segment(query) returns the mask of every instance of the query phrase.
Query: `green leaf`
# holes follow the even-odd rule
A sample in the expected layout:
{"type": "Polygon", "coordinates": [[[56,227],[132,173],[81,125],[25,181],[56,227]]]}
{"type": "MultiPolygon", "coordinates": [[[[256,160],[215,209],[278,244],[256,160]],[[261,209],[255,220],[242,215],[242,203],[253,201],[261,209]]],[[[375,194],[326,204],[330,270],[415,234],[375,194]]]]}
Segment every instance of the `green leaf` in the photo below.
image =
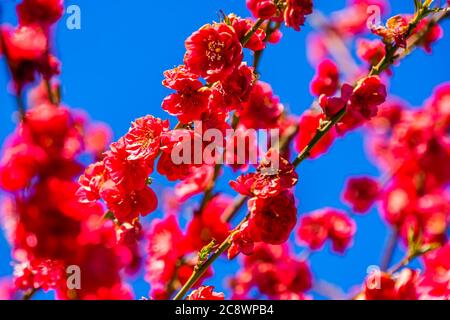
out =
{"type": "Polygon", "coordinates": [[[213,239],[209,244],[203,247],[200,251],[198,255],[198,260],[199,260],[197,265],[199,266],[205,262],[208,258],[212,251],[216,246],[217,243],[215,239],[213,239]]]}

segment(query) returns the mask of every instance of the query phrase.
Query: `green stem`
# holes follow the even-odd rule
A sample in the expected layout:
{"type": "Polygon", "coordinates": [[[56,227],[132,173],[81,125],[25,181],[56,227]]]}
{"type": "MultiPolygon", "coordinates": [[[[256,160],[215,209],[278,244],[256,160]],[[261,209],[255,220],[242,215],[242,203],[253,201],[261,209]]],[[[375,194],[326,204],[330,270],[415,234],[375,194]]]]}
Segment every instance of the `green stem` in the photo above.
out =
{"type": "Polygon", "coordinates": [[[330,130],[343,118],[346,113],[346,107],[344,107],[322,128],[318,129],[315,135],[310,142],[296,158],[293,162],[294,167],[297,167],[310,156],[312,150],[330,130]]]}
{"type": "MultiPolygon", "coordinates": [[[[196,268],[189,279],[175,297],[174,300],[181,300],[196,283],[212,264],[218,258],[232,245],[232,235],[230,235],[206,261],[200,266],[196,268]]],[[[297,167],[310,156],[311,151],[320,141],[346,114],[346,107],[344,107],[324,126],[318,129],[315,135],[307,146],[296,158],[292,164],[297,167]]],[[[246,44],[253,34],[262,23],[260,18],[244,39],[243,44],[246,44]]],[[[231,212],[231,217],[234,217],[235,211],[239,204],[243,204],[248,197],[238,197],[231,212]]],[[[388,61],[386,56],[380,63],[379,65],[384,67],[385,63],[388,67],[393,62],[390,58],[388,61]]],[[[374,66],[369,75],[379,74],[384,69],[380,68],[376,70],[374,66]]],[[[247,215],[240,223],[236,229],[249,220],[249,215],[247,215]]],[[[412,259],[408,259],[409,262],[412,259]]]]}
{"type": "Polygon", "coordinates": [[[266,20],[262,19],[258,19],[251,29],[249,30],[242,40],[241,43],[243,47],[249,42],[251,38],[254,34],[264,22],[266,20]]]}
{"type": "Polygon", "coordinates": [[[396,227],[392,232],[388,239],[380,267],[382,271],[384,271],[388,270],[389,266],[391,263],[395,250],[397,246],[397,242],[399,234],[399,231],[396,227]]]}
{"type": "MultiPolygon", "coordinates": [[[[232,243],[232,235],[230,234],[227,238],[205,262],[201,265],[196,267],[192,275],[177,294],[174,298],[174,300],[182,300],[188,292],[198,281],[208,269],[216,259],[220,257],[225,251],[229,249],[232,243]]],[[[237,228],[237,229],[250,218],[248,214],[241,222],[237,228]]]]}
{"type": "Polygon", "coordinates": [[[40,290],[39,288],[35,289],[33,288],[26,292],[22,298],[22,300],[31,300],[36,293],[40,290]]]}

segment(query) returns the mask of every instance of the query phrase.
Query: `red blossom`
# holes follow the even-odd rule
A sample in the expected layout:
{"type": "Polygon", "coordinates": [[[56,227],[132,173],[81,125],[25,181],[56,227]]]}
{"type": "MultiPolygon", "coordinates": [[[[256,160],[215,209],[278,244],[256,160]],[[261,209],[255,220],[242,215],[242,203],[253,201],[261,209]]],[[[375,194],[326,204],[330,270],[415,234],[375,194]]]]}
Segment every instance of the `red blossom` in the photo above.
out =
{"type": "Polygon", "coordinates": [[[150,115],[138,119],[133,123],[129,131],[124,138],[127,144],[126,146],[126,150],[129,154],[128,159],[132,161],[142,159],[147,162],[155,160],[159,152],[161,135],[169,129],[169,122],[154,117],[150,115]]]}
{"type": "Polygon", "coordinates": [[[40,170],[47,163],[48,159],[46,153],[41,148],[25,143],[20,143],[20,144],[10,147],[3,156],[0,163],[0,185],[5,191],[14,192],[24,189],[30,184],[32,180],[40,170]]]}
{"type": "Polygon", "coordinates": [[[450,299],[450,248],[450,244],[448,241],[444,246],[436,250],[430,252],[424,256],[425,270],[420,280],[418,291],[421,299],[442,299],[446,300],[450,299]]]}
{"type": "Polygon", "coordinates": [[[158,161],[157,168],[158,173],[167,177],[167,179],[171,181],[184,180],[191,174],[194,169],[196,161],[195,160],[195,152],[194,152],[196,143],[202,144],[202,142],[197,140],[202,138],[193,131],[194,130],[181,129],[169,131],[163,135],[161,143],[162,143],[161,149],[162,153],[158,161]],[[181,158],[174,162],[173,157],[174,155],[181,158]],[[184,155],[185,150],[191,154],[184,155]]]}
{"type": "Polygon", "coordinates": [[[266,160],[261,162],[256,173],[245,174],[241,176],[235,181],[230,182],[231,187],[243,195],[252,197],[254,196],[261,199],[273,197],[278,195],[284,191],[289,189],[296,185],[298,181],[298,175],[296,172],[294,167],[286,160],[280,157],[274,150],[270,150],[267,155],[267,159],[272,159],[273,156],[278,157],[279,161],[279,167],[277,168],[273,167],[273,162],[266,160]]]}
{"type": "Polygon", "coordinates": [[[210,286],[205,287],[203,286],[198,289],[193,291],[187,298],[187,300],[224,300],[224,294],[222,293],[218,293],[214,292],[214,287],[210,286]]]}
{"type": "Polygon", "coordinates": [[[248,8],[251,12],[255,18],[266,19],[264,20],[269,19],[273,17],[277,12],[277,8],[273,0],[246,0],[246,3],[248,8]]]}
{"type": "Polygon", "coordinates": [[[331,60],[328,59],[323,61],[319,64],[317,68],[317,72],[311,83],[311,91],[314,95],[319,96],[323,94],[330,96],[334,94],[338,88],[339,82],[339,71],[337,65],[331,60]]]}
{"type": "Polygon", "coordinates": [[[264,199],[258,198],[254,198],[250,199],[248,204],[251,214],[248,226],[248,230],[253,241],[258,242],[263,242],[269,244],[281,244],[287,241],[297,221],[297,211],[293,194],[288,191],[284,191],[276,196],[264,199]]]}
{"type": "Polygon", "coordinates": [[[442,27],[438,24],[434,24],[428,19],[423,19],[418,25],[414,32],[420,34],[425,33],[422,37],[420,44],[427,53],[432,54],[432,45],[440,39],[441,39],[443,35],[443,31],[442,27]]]}
{"type": "Polygon", "coordinates": [[[264,129],[275,128],[278,126],[278,122],[284,110],[283,106],[280,102],[278,97],[275,96],[269,84],[258,80],[253,87],[247,102],[242,104],[242,110],[237,111],[240,118],[240,123],[247,128],[258,129],[264,129]]]}
{"type": "Polygon", "coordinates": [[[63,264],[59,261],[45,260],[35,259],[31,261],[16,265],[14,272],[15,280],[15,285],[17,289],[25,291],[37,289],[42,289],[47,292],[48,290],[57,289],[65,284],[65,272],[63,264]]]}
{"type": "Polygon", "coordinates": [[[64,7],[63,0],[23,0],[23,2],[17,6],[17,12],[20,24],[27,25],[31,25],[36,23],[45,26],[50,26],[61,18],[64,12],[64,7]]]}
{"type": "Polygon", "coordinates": [[[373,9],[370,9],[370,6],[376,6],[380,13],[384,14],[388,11],[389,5],[388,1],[384,0],[351,0],[348,6],[342,10],[333,13],[331,17],[333,27],[343,36],[347,38],[367,31],[368,15],[370,13],[374,13],[373,9]]]}
{"type": "Polygon", "coordinates": [[[100,191],[104,182],[106,182],[108,176],[107,175],[105,167],[103,161],[89,165],[82,176],[81,174],[78,182],[80,186],[79,190],[77,191],[77,195],[81,202],[86,203],[96,201],[100,199],[100,191]]]}
{"type": "Polygon", "coordinates": [[[206,245],[210,243],[213,239],[218,243],[222,243],[228,236],[230,229],[229,223],[224,221],[223,213],[228,206],[232,204],[233,199],[223,196],[216,196],[206,205],[202,212],[198,212],[194,213],[194,216],[187,228],[186,241],[189,245],[192,251],[199,251],[206,245]]]}
{"type": "MultiPolygon", "coordinates": [[[[296,150],[299,152],[303,151],[304,149],[311,140],[317,131],[320,125],[322,120],[325,120],[325,115],[321,113],[315,113],[312,111],[306,111],[300,118],[299,127],[299,131],[296,137],[296,150]]],[[[334,141],[337,135],[335,130],[331,129],[312,150],[310,154],[310,158],[313,159],[318,157],[329,149],[334,141]]]]}
{"type": "Polygon", "coordinates": [[[299,229],[297,234],[301,243],[306,244],[311,250],[318,250],[322,248],[325,243],[329,238],[332,242],[334,252],[343,253],[349,247],[353,239],[356,229],[356,225],[344,212],[330,208],[319,210],[306,215],[301,218],[299,229]]]}
{"type": "MultiPolygon", "coordinates": [[[[243,19],[232,14],[227,17],[229,23],[234,29],[238,37],[241,42],[243,41],[245,37],[252,28],[255,23],[249,19],[243,19]]],[[[258,31],[257,29],[244,46],[244,47],[256,52],[257,51],[263,50],[266,46],[264,41],[266,37],[266,33],[263,29],[259,28],[258,31]]]]}
{"type": "Polygon", "coordinates": [[[239,229],[233,233],[232,238],[232,244],[228,252],[228,258],[231,260],[235,258],[240,252],[246,255],[252,255],[254,252],[254,247],[255,245],[248,231],[248,221],[245,221],[239,229]]]}
{"type": "Polygon", "coordinates": [[[356,87],[351,96],[348,106],[348,111],[352,114],[356,114],[361,117],[365,119],[369,120],[377,115],[378,111],[378,106],[385,102],[387,94],[385,85],[381,81],[381,79],[377,76],[372,76],[366,78],[359,83],[356,87]]]}
{"type": "Polygon", "coordinates": [[[377,199],[379,195],[380,191],[380,187],[377,181],[371,178],[367,177],[362,177],[360,178],[353,178],[348,180],[346,186],[345,190],[343,194],[343,199],[352,206],[352,211],[359,213],[363,213],[367,212],[377,199]]]}
{"type": "Polygon", "coordinates": [[[179,201],[183,202],[187,200],[193,196],[202,192],[208,187],[214,175],[214,166],[206,165],[196,167],[190,167],[188,175],[181,182],[176,185],[175,189],[175,193],[179,201]]]}
{"type": "Polygon", "coordinates": [[[110,150],[105,153],[104,163],[110,177],[114,183],[126,189],[137,190],[144,188],[147,182],[147,178],[153,171],[153,162],[144,161],[146,159],[129,160],[130,155],[127,149],[127,144],[123,137],[110,146],[110,150]]]}
{"type": "Polygon", "coordinates": [[[204,87],[198,76],[191,73],[183,66],[180,66],[174,69],[164,72],[165,78],[162,84],[169,88],[177,91],[177,93],[172,94],[165,98],[162,104],[162,108],[171,115],[175,116],[183,123],[188,123],[194,120],[199,120],[202,113],[206,111],[208,107],[208,102],[210,94],[210,90],[204,87]]]}
{"type": "Polygon", "coordinates": [[[361,39],[357,39],[357,54],[359,58],[368,63],[372,66],[376,66],[384,57],[386,53],[385,45],[382,41],[378,39],[373,40],[361,39]]]}
{"type": "Polygon", "coordinates": [[[185,57],[185,63],[187,67],[191,72],[200,76],[211,82],[222,80],[228,76],[241,64],[243,56],[242,46],[234,29],[223,23],[220,24],[206,25],[194,33],[187,39],[185,44],[187,51],[185,57]]]}
{"type": "Polygon", "coordinates": [[[115,184],[112,180],[108,180],[103,185],[100,191],[100,195],[105,201],[108,207],[114,214],[117,219],[121,222],[131,222],[140,215],[144,216],[156,210],[158,202],[156,195],[148,186],[138,190],[133,190],[125,189],[115,184]]]}
{"type": "Polygon", "coordinates": [[[363,291],[363,299],[368,300],[418,300],[417,287],[419,276],[418,272],[409,269],[405,269],[399,274],[394,276],[394,277],[389,274],[385,273],[380,274],[375,272],[368,277],[365,283],[363,291]]]}
{"type": "Polygon", "coordinates": [[[218,110],[224,109],[228,111],[229,110],[242,109],[242,103],[247,102],[250,96],[255,79],[254,71],[252,67],[248,67],[244,62],[238,69],[222,82],[216,82],[212,88],[212,93],[210,99],[210,108],[218,110]]]}
{"type": "Polygon", "coordinates": [[[289,298],[305,298],[304,293],[310,289],[312,285],[312,275],[308,264],[306,261],[295,259],[290,251],[288,246],[274,246],[261,243],[256,245],[253,254],[243,259],[243,267],[238,275],[233,279],[231,283],[234,295],[232,299],[252,299],[251,292],[255,286],[262,294],[267,295],[269,299],[281,300],[289,298]]]}
{"type": "Polygon", "coordinates": [[[292,28],[297,31],[300,31],[300,27],[304,25],[305,21],[305,16],[312,14],[313,10],[313,4],[312,0],[286,0],[286,8],[284,14],[284,18],[286,26],[292,28]]]}

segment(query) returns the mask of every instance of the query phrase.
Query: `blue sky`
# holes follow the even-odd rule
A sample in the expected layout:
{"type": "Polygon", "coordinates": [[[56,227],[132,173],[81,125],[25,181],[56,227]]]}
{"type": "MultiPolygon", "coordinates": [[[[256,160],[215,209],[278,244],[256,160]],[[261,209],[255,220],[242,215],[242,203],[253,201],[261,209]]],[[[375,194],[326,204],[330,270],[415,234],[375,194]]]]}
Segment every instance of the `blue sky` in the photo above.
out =
{"type": "MultiPolygon", "coordinates": [[[[153,1],[135,0],[95,0],[68,0],[66,4],[78,4],[81,9],[81,30],[67,30],[64,19],[57,28],[57,54],[63,62],[63,100],[70,107],[87,109],[92,119],[103,121],[111,125],[117,138],[127,131],[131,121],[147,113],[164,118],[169,118],[161,109],[161,101],[169,93],[161,84],[163,71],[181,63],[184,52],[184,40],[195,30],[204,24],[217,19],[220,11],[248,16],[244,0],[153,1]]],[[[338,141],[326,155],[317,160],[304,163],[300,169],[300,181],[296,190],[300,212],[307,212],[327,206],[344,208],[339,197],[347,177],[366,174],[378,177],[379,173],[367,157],[361,132],[355,132],[338,141]]],[[[264,81],[268,81],[292,113],[300,114],[311,104],[312,98],[309,92],[309,82],[315,72],[306,61],[305,37],[312,30],[307,25],[301,33],[285,29],[283,41],[278,45],[270,47],[264,55],[260,70],[264,81]]],[[[311,259],[312,268],[316,277],[337,284],[346,290],[361,282],[366,275],[367,266],[379,263],[387,229],[374,209],[369,215],[357,218],[358,228],[355,244],[345,256],[338,256],[325,251],[313,255],[311,259]]],[[[395,71],[390,90],[391,94],[402,97],[414,106],[420,106],[437,84],[450,80],[448,52],[450,52],[450,42],[447,36],[437,44],[431,57],[419,50],[405,60],[395,71]]],[[[4,90],[0,90],[0,142],[15,128],[11,115],[15,110],[14,99],[4,90]]],[[[11,273],[9,247],[0,235],[0,277],[11,273]]],[[[215,278],[208,282],[222,288],[224,283],[223,279],[238,268],[235,263],[224,272],[225,262],[219,261],[215,278]]],[[[343,7],[345,1],[315,0],[316,7],[325,13],[343,7]]],[[[397,1],[391,4],[393,13],[412,13],[413,1],[397,1]]],[[[138,280],[133,283],[137,297],[148,295],[148,286],[142,281],[138,280]]],[[[14,23],[13,6],[8,4],[5,16],[6,21],[14,23]]],[[[164,179],[156,177],[155,184],[159,190],[169,186],[164,179]]],[[[8,81],[3,68],[0,77],[0,88],[6,88],[8,81]]],[[[227,172],[219,189],[228,190],[227,183],[229,176],[227,172]]],[[[450,23],[444,25],[445,32],[450,35],[450,23]]],[[[396,259],[401,258],[401,252],[397,252],[396,259]]]]}

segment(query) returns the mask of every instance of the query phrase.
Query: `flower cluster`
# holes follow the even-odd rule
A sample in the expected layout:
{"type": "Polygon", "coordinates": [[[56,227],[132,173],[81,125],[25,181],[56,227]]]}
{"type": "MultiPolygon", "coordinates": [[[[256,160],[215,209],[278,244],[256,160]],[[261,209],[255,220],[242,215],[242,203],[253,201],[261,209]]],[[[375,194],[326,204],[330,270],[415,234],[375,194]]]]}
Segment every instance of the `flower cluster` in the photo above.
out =
{"type": "Polygon", "coordinates": [[[140,215],[144,216],[156,210],[157,206],[157,196],[148,185],[148,177],[153,172],[154,162],[160,152],[162,135],[168,130],[169,123],[152,116],[147,116],[138,119],[133,123],[128,133],[116,142],[112,143],[109,150],[105,152],[103,160],[89,166],[86,171],[79,179],[80,187],[77,194],[82,203],[94,203],[102,198],[119,223],[132,222],[140,215]]]}
{"type": "Polygon", "coordinates": [[[14,83],[15,90],[18,94],[22,93],[24,86],[32,82],[36,79],[36,74],[40,75],[47,80],[60,73],[60,64],[56,57],[51,54],[50,49],[50,32],[54,23],[61,18],[64,9],[62,0],[26,0],[17,5],[17,10],[19,25],[15,27],[5,26],[1,26],[0,30],[2,47],[1,50],[7,59],[8,64],[14,83]]]}
{"type": "MultiPolygon", "coordinates": [[[[229,231],[229,227],[227,223],[223,222],[222,217],[223,210],[229,203],[230,200],[226,198],[216,198],[205,208],[203,213],[196,213],[187,228],[186,232],[182,231],[174,215],[168,214],[164,219],[158,220],[154,220],[147,236],[149,245],[147,251],[148,256],[147,261],[147,271],[146,280],[152,285],[151,297],[158,299],[166,299],[170,297],[174,290],[187,281],[199,261],[197,257],[188,259],[189,254],[195,253],[215,239],[220,241],[227,237],[229,231]]],[[[206,278],[212,275],[207,273],[203,278],[206,278]]]]}
{"type": "Polygon", "coordinates": [[[356,231],[356,225],[354,221],[346,215],[346,213],[336,209],[326,208],[305,215],[301,218],[300,225],[297,232],[300,243],[301,243],[307,246],[312,250],[318,250],[322,248],[327,240],[330,239],[332,243],[332,247],[335,252],[342,253],[351,245],[356,231]]]}
{"type": "Polygon", "coordinates": [[[313,0],[247,0],[246,4],[254,18],[242,18],[234,14],[222,15],[220,21],[204,25],[186,38],[183,62],[163,74],[162,85],[170,91],[162,102],[161,108],[179,122],[171,128],[168,120],[149,115],[136,119],[125,134],[111,144],[112,133],[105,124],[91,122],[86,115],[63,105],[56,77],[60,72],[60,63],[52,53],[52,29],[64,12],[63,0],[23,0],[17,5],[18,27],[0,26],[1,50],[11,76],[20,114],[18,126],[5,142],[0,159],[0,188],[8,194],[1,203],[2,219],[13,251],[14,277],[0,283],[0,297],[14,298],[19,291],[28,299],[36,292],[53,290],[60,299],[131,299],[133,295],[123,276],[137,274],[145,263],[145,279],[150,285],[150,299],[185,298],[189,300],[223,300],[226,295],[203,283],[215,273],[212,262],[225,255],[241,264],[240,268],[228,282],[232,299],[268,298],[272,299],[303,300],[312,299],[313,277],[307,257],[329,245],[334,253],[343,254],[354,244],[357,225],[348,212],[328,207],[300,215],[294,189],[301,177],[296,170],[306,159],[315,159],[329,150],[337,138],[357,129],[363,129],[371,155],[383,174],[383,180],[361,176],[348,179],[341,199],[355,214],[366,214],[377,202],[382,217],[406,247],[407,256],[395,267],[383,266],[383,272],[373,273],[364,282],[355,299],[450,299],[449,281],[450,161],[450,84],[441,84],[421,109],[407,107],[403,101],[389,98],[387,89],[394,65],[417,46],[432,53],[432,45],[444,35],[435,15],[445,8],[430,8],[430,1],[417,1],[414,15],[395,15],[385,23],[367,28],[367,15],[374,4],[384,15],[390,10],[386,0],[350,0],[345,8],[324,19],[319,14],[312,18],[318,30],[309,36],[308,57],[316,72],[310,84],[310,91],[316,101],[298,116],[292,115],[259,73],[262,54],[268,45],[279,43],[283,26],[299,31],[313,11],[313,0]],[[217,180],[231,169],[236,176],[228,185],[239,195],[234,198],[217,188],[217,180]],[[154,186],[161,178],[175,183],[174,188],[158,199],[154,186]],[[279,133],[279,141],[256,141],[259,129],[279,133]],[[420,256],[424,270],[409,269],[408,263],[420,256]],[[222,135],[208,140],[202,132],[209,129],[222,135]],[[229,168],[218,161],[222,150],[229,168]],[[253,66],[244,61],[247,54],[253,55],[253,66]],[[78,283],[73,287],[68,284],[73,275],[78,283]],[[159,203],[164,206],[162,214],[156,213],[159,203]],[[144,240],[146,248],[144,257],[140,251],[144,240]],[[296,257],[298,247],[305,247],[301,255],[296,257]],[[243,217],[239,224],[232,220],[239,216],[243,217]],[[356,55],[348,51],[355,46],[356,55]],[[199,203],[191,203],[199,195],[199,203]]]}
{"type": "Polygon", "coordinates": [[[305,16],[310,15],[313,11],[313,0],[285,0],[281,1],[263,0],[247,0],[247,6],[253,15],[257,18],[276,21],[284,21],[286,26],[292,28],[297,31],[300,31],[300,27],[304,25],[305,21],[305,16]]]}
{"type": "Polygon", "coordinates": [[[373,300],[434,300],[439,299],[448,300],[450,296],[449,282],[450,284],[449,272],[450,268],[448,256],[450,246],[448,244],[440,249],[428,254],[424,257],[425,269],[423,273],[419,271],[406,268],[400,272],[393,275],[386,273],[373,273],[365,281],[362,293],[358,297],[358,299],[373,300]]]}
{"type": "Polygon", "coordinates": [[[387,172],[392,178],[381,195],[382,214],[388,222],[400,230],[403,239],[407,239],[408,230],[412,229],[423,237],[426,242],[445,243],[450,211],[449,206],[449,196],[446,189],[450,181],[450,174],[447,164],[450,159],[450,152],[447,135],[449,122],[448,101],[450,94],[450,86],[446,84],[439,87],[423,109],[417,110],[410,109],[403,104],[398,102],[388,103],[383,106],[378,121],[374,122],[370,130],[371,149],[381,167],[385,170],[392,170],[387,172]]]}
{"type": "Polygon", "coordinates": [[[213,291],[215,287],[209,286],[205,287],[202,287],[192,292],[187,298],[187,300],[224,300],[224,294],[222,293],[217,293],[213,291]]]}
{"type": "Polygon", "coordinates": [[[230,281],[233,291],[235,299],[251,299],[252,289],[256,287],[260,293],[266,296],[270,299],[281,300],[304,300],[309,298],[305,293],[312,288],[312,275],[308,263],[304,260],[293,258],[288,245],[274,246],[263,244],[258,244],[255,248],[254,254],[243,259],[243,267],[239,273],[230,281]]]}

